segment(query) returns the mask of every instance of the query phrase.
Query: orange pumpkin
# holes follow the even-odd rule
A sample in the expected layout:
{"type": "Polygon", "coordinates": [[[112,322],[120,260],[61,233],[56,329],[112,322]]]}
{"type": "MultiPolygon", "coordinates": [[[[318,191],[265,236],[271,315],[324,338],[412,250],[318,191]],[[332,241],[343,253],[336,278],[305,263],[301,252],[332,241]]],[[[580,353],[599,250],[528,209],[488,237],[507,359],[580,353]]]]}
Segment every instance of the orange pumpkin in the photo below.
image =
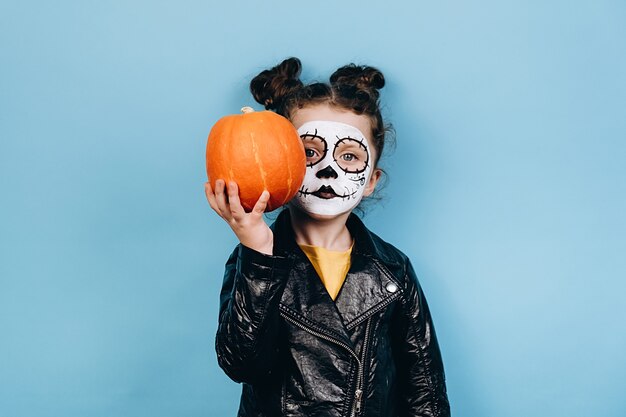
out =
{"type": "Polygon", "coordinates": [[[216,180],[234,181],[238,184],[240,201],[246,211],[251,211],[263,191],[268,189],[270,197],[266,211],[274,210],[289,201],[297,192],[304,178],[306,166],[306,159],[303,144],[295,128],[286,118],[270,111],[254,112],[249,106],[242,109],[243,114],[224,116],[212,128],[208,137],[206,152],[206,167],[209,180],[214,190],[216,180]]]}

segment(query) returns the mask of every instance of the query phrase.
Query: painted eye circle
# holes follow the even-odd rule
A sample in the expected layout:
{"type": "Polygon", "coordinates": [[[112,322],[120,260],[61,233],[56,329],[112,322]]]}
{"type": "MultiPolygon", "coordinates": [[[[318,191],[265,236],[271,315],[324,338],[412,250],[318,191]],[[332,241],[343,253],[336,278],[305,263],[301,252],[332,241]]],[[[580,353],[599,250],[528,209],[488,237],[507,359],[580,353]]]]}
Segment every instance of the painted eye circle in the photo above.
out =
{"type": "Polygon", "coordinates": [[[369,164],[369,153],[367,147],[362,141],[347,137],[339,140],[335,145],[333,153],[334,159],[343,171],[351,174],[364,172],[369,164]]]}
{"type": "Polygon", "coordinates": [[[316,164],[322,160],[326,156],[327,150],[327,144],[324,138],[317,135],[317,129],[314,134],[308,133],[304,134],[300,136],[302,140],[305,149],[306,161],[306,165],[310,167],[316,164]]]}

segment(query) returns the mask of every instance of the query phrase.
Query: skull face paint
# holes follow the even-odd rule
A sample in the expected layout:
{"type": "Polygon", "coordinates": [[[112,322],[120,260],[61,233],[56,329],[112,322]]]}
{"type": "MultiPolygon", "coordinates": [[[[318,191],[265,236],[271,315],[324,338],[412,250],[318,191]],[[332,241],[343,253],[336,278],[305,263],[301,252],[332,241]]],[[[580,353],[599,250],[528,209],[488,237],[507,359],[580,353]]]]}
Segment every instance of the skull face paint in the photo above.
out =
{"type": "Polygon", "coordinates": [[[371,156],[366,137],[359,129],[347,124],[331,121],[310,121],[299,127],[298,132],[303,142],[307,159],[307,167],[305,177],[302,185],[292,202],[306,212],[322,215],[338,215],[348,212],[358,205],[362,198],[372,169],[370,160],[371,156]]]}

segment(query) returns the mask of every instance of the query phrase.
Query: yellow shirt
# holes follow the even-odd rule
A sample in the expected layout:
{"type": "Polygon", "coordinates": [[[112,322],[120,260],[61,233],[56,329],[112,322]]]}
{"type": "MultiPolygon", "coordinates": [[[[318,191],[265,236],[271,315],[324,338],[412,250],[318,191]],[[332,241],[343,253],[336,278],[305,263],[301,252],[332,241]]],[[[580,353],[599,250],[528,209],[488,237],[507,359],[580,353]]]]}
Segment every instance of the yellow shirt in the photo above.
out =
{"type": "Polygon", "coordinates": [[[306,245],[299,245],[311,262],[332,299],[335,300],[344,282],[351,263],[351,256],[352,246],[346,251],[332,251],[321,247],[306,245]]]}

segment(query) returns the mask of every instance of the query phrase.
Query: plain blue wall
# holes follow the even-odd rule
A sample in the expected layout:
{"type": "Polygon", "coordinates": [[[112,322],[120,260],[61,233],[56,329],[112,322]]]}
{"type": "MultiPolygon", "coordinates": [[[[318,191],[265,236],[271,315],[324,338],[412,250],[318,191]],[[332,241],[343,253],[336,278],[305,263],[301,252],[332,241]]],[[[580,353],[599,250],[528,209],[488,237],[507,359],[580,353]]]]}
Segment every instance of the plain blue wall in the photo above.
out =
{"type": "Polygon", "coordinates": [[[626,413],[626,327],[625,323],[626,283],[626,4],[620,0],[566,1],[303,1],[299,2],[3,1],[0,5],[0,416],[235,416],[240,388],[218,369],[213,346],[223,262],[236,242],[228,227],[210,211],[203,194],[205,142],[211,126],[219,118],[253,102],[246,89],[251,76],[293,54],[303,60],[305,78],[325,80],[335,68],[351,61],[380,67],[389,81],[383,93],[385,112],[397,130],[397,150],[385,162],[390,177],[384,208],[374,208],[366,218],[367,225],[410,255],[429,300],[444,356],[453,415],[460,417],[623,417],[626,413]]]}

